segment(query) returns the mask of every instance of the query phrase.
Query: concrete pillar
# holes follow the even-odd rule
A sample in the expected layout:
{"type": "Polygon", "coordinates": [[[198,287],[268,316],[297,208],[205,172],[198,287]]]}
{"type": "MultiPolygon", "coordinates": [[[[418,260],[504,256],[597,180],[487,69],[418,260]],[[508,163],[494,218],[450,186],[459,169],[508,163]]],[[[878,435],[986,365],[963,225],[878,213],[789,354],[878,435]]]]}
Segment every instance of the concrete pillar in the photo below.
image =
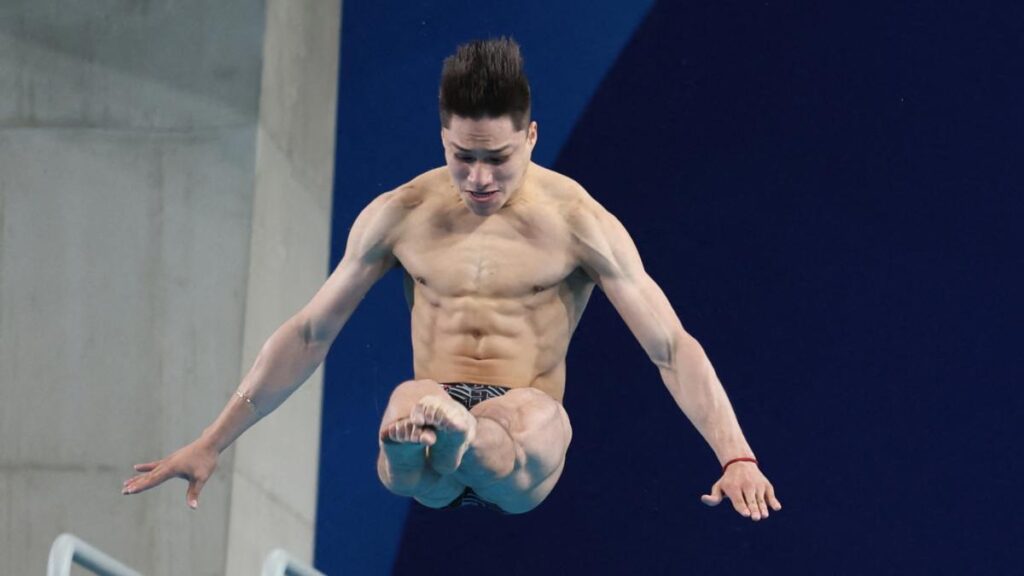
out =
{"type": "MultiPolygon", "coordinates": [[[[269,0],[267,8],[263,79],[261,92],[251,252],[242,368],[247,371],[266,339],[282,323],[307,302],[326,279],[329,261],[340,1],[308,0],[269,0]]],[[[318,474],[322,368],[276,411],[248,431],[236,444],[233,470],[227,574],[256,574],[263,556],[276,545],[284,548],[298,558],[312,563],[318,474]]]]}
{"type": "Polygon", "coordinates": [[[174,480],[144,495],[121,497],[120,486],[134,462],[161,457],[195,438],[223,407],[266,335],[307,297],[326,274],[339,4],[328,2],[270,2],[272,50],[268,48],[264,98],[260,100],[265,9],[263,2],[183,0],[63,2],[55,0],[6,0],[0,8],[0,197],[0,574],[42,573],[50,543],[61,531],[73,532],[146,574],[247,574],[269,549],[264,539],[309,559],[316,474],[319,390],[314,384],[245,436],[237,452],[227,451],[194,512],[185,506],[185,482],[174,480]],[[295,442],[264,443],[280,424],[294,432],[295,442]],[[266,537],[250,547],[243,532],[267,528],[266,537]]]}
{"type": "Polygon", "coordinates": [[[0,11],[0,225],[0,574],[42,573],[50,543],[61,531],[72,531],[148,574],[223,574],[229,504],[227,475],[216,476],[208,485],[199,514],[184,507],[184,484],[178,480],[142,496],[122,497],[119,488],[134,462],[160,457],[190,440],[214,417],[237,382],[247,273],[264,7],[239,0],[211,3],[200,0],[72,3],[42,0],[5,2],[0,11]]]}

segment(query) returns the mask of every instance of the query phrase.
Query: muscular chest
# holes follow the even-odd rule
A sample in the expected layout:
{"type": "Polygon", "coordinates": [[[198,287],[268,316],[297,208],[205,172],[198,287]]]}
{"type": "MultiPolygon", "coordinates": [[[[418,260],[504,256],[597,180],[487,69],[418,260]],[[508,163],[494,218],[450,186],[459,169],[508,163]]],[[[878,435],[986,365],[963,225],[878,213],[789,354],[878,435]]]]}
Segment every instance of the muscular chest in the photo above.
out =
{"type": "Polygon", "coordinates": [[[551,215],[534,213],[509,217],[492,217],[473,225],[442,217],[426,218],[412,226],[396,246],[395,253],[412,279],[423,289],[438,296],[447,297],[473,296],[503,298],[523,297],[538,293],[562,282],[576,268],[569,255],[569,236],[563,223],[551,215]]]}

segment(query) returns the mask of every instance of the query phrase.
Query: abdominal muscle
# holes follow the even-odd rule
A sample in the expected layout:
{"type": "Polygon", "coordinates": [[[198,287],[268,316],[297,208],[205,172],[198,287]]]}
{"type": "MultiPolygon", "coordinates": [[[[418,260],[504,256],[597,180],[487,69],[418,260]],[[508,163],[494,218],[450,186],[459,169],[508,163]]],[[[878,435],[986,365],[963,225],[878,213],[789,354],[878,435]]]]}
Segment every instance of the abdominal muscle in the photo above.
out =
{"type": "Polygon", "coordinates": [[[440,298],[417,286],[417,296],[412,311],[412,335],[416,378],[431,378],[439,382],[466,382],[512,387],[536,387],[560,401],[564,393],[565,371],[564,361],[573,323],[555,288],[520,299],[467,296],[455,298],[440,298]]]}

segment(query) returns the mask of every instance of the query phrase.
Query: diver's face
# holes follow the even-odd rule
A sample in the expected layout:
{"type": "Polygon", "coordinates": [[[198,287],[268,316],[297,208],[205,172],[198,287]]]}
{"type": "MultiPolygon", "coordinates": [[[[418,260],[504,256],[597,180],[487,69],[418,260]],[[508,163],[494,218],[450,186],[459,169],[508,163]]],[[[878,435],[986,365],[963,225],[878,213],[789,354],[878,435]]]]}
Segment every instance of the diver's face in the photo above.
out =
{"type": "Polygon", "coordinates": [[[523,182],[537,136],[536,122],[531,122],[525,129],[516,131],[509,115],[493,118],[474,119],[453,115],[447,128],[442,128],[441,134],[447,165],[457,191],[469,209],[478,215],[485,216],[496,213],[517,193],[523,182]]]}

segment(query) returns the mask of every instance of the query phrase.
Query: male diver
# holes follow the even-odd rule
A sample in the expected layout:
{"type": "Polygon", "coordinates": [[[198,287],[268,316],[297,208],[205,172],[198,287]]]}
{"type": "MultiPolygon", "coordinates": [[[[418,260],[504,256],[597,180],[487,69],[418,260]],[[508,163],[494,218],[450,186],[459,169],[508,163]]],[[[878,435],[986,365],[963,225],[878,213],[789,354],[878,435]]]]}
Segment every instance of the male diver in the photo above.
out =
{"type": "Polygon", "coordinates": [[[594,287],[599,285],[656,366],[676,403],[709,444],[723,466],[723,474],[702,501],[712,507],[728,497],[739,514],[757,521],[782,508],[771,484],[759,469],[724,390],[700,344],[686,332],[663,292],[645,271],[633,241],[620,222],[571,179],[530,162],[537,139],[537,123],[531,120],[530,90],[517,43],[505,38],[464,44],[444,62],[440,88],[441,135],[446,163],[375,199],[355,218],[342,261],[308,304],[273,333],[227,406],[199,438],[163,459],[134,466],[139,474],[124,483],[124,494],[139,493],[176,476],[188,479],[187,502],[193,508],[221,453],[247,428],[277,407],[312,374],[364,295],[390,268],[402,268],[410,304],[415,377],[394,388],[379,431],[378,477],[389,490],[433,508],[478,504],[509,513],[524,513],[538,506],[553,489],[562,472],[573,429],[562,405],[568,345],[594,287]]]}

